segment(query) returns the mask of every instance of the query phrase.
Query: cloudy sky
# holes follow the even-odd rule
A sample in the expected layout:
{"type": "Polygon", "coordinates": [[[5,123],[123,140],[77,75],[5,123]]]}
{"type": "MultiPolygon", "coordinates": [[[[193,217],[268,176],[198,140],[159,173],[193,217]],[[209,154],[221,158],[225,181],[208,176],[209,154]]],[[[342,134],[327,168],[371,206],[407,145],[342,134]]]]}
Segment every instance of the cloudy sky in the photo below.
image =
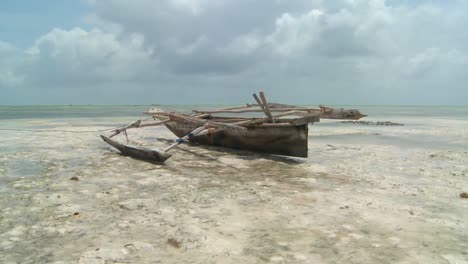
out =
{"type": "Polygon", "coordinates": [[[251,100],[251,93],[264,89],[271,101],[302,104],[356,104],[431,105],[468,105],[468,0],[200,0],[79,0],[73,1],[51,0],[2,0],[0,4],[0,104],[64,104],[243,103],[251,100]]]}

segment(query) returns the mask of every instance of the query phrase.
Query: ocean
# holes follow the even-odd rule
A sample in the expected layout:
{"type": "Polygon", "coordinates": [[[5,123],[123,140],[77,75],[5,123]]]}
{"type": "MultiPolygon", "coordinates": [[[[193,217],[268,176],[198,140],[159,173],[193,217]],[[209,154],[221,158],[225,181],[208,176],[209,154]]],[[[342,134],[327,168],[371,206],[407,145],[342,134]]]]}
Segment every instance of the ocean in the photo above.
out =
{"type": "MultiPolygon", "coordinates": [[[[120,155],[100,139],[99,134],[110,135],[110,130],[147,117],[142,114],[151,106],[0,106],[0,263],[308,263],[468,263],[468,199],[460,198],[460,193],[468,191],[468,107],[374,106],[342,106],[357,109],[369,116],[362,120],[376,122],[391,121],[402,126],[387,126],[344,123],[339,120],[324,120],[309,126],[309,158],[293,158],[190,144],[184,144],[172,151],[173,156],[163,164],[151,164],[120,155]]],[[[164,126],[127,130],[131,144],[160,148],[167,146],[175,137],[164,126]]],[[[161,108],[188,112],[192,109],[216,106],[173,106],[161,108]]],[[[125,137],[120,135],[116,139],[125,143],[125,137]]]]}

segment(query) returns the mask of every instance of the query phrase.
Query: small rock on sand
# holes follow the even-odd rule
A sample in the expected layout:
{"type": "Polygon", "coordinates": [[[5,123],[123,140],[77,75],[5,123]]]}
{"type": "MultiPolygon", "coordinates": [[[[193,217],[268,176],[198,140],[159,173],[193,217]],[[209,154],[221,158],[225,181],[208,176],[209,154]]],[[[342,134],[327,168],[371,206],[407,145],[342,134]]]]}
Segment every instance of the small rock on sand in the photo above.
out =
{"type": "Polygon", "coordinates": [[[459,196],[461,197],[459,198],[468,198],[468,193],[467,192],[463,192],[462,193],[461,192],[459,196]]]}
{"type": "Polygon", "coordinates": [[[176,240],[177,239],[171,238],[170,237],[167,241],[167,243],[175,248],[180,248],[181,246],[181,242],[176,240]]]}

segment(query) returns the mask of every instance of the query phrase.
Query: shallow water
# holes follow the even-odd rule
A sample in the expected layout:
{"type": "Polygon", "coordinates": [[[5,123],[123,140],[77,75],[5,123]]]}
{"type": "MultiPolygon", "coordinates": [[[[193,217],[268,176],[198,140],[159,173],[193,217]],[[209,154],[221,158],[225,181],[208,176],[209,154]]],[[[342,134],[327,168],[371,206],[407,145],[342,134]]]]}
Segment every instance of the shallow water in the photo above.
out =
{"type": "MultiPolygon", "coordinates": [[[[101,141],[98,135],[114,127],[136,121],[147,106],[68,106],[58,107],[0,107],[0,263],[308,263],[468,263],[468,234],[467,230],[468,200],[459,198],[459,192],[468,191],[468,108],[394,107],[356,107],[369,115],[368,121],[389,121],[406,124],[402,126],[369,126],[340,123],[328,120],[309,126],[309,159],[298,159],[193,145],[182,145],[164,165],[151,164],[121,156],[101,141]]],[[[173,139],[173,135],[163,127],[129,130],[129,136],[133,144],[160,147],[168,146],[164,139],[173,139]]]]}

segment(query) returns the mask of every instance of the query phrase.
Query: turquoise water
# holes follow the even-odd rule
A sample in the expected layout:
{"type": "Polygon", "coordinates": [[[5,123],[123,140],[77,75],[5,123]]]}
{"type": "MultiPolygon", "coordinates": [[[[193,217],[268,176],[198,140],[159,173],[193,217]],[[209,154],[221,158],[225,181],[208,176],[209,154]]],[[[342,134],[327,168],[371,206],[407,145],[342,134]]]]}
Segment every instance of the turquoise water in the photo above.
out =
{"type": "Polygon", "coordinates": [[[0,106],[0,120],[5,119],[21,119],[44,118],[81,118],[86,117],[90,118],[97,117],[133,116],[138,117],[143,112],[149,108],[149,106],[0,106]]]}
{"type": "MultiPolygon", "coordinates": [[[[441,107],[419,106],[334,106],[335,108],[358,109],[369,116],[362,120],[375,121],[389,121],[404,124],[404,127],[386,127],[353,125],[340,123],[336,120],[324,120],[311,126],[310,133],[310,140],[325,143],[345,143],[350,142],[366,144],[391,144],[415,147],[427,145],[437,148],[457,149],[468,148],[468,143],[463,133],[467,128],[468,114],[468,107],[441,107]],[[321,133],[322,129],[328,130],[333,129],[333,133],[321,133]],[[448,131],[445,135],[440,134],[442,130],[448,131]]],[[[0,129],[42,129],[53,129],[58,124],[68,124],[70,129],[91,125],[100,126],[104,130],[123,126],[136,120],[148,118],[143,113],[153,106],[147,105],[111,105],[107,106],[85,105],[66,105],[62,106],[0,106],[0,129]],[[47,122],[39,122],[39,120],[47,120],[47,122]]],[[[167,111],[178,111],[190,113],[192,109],[206,109],[232,106],[210,105],[159,105],[159,107],[167,111]]]]}
{"type": "MultiPolygon", "coordinates": [[[[0,120],[11,119],[52,118],[85,118],[108,117],[123,117],[121,116],[141,117],[143,112],[147,111],[150,107],[154,107],[156,105],[76,105],[30,106],[0,106],[0,120]]],[[[174,111],[191,112],[192,109],[210,108],[217,107],[224,107],[219,105],[165,105],[161,106],[157,106],[169,111],[174,111]]]]}
{"type": "MultiPolygon", "coordinates": [[[[62,118],[97,117],[136,116],[135,117],[141,116],[141,113],[152,107],[148,105],[114,105],[105,106],[89,105],[64,105],[62,106],[0,106],[0,119],[46,118],[62,118]]],[[[332,106],[338,108],[345,108],[358,109],[372,117],[380,118],[381,117],[405,117],[409,116],[413,117],[417,116],[424,117],[434,117],[464,120],[468,120],[468,107],[439,107],[427,106],[332,106]]],[[[192,109],[223,107],[225,106],[219,105],[162,105],[161,108],[165,109],[183,111],[189,111],[192,109]]],[[[231,107],[230,105],[225,107],[231,107]]]]}

